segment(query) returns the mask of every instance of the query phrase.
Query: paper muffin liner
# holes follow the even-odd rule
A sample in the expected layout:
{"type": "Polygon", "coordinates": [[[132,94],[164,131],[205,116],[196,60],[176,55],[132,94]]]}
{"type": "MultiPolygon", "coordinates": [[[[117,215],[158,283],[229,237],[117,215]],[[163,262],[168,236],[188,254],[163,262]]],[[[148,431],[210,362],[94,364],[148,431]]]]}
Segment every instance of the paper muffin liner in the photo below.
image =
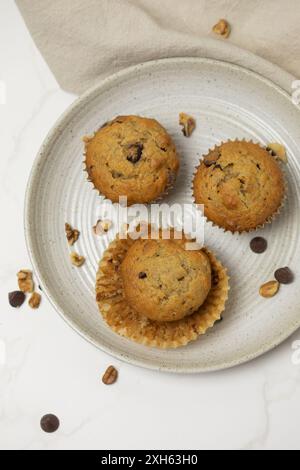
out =
{"type": "Polygon", "coordinates": [[[206,248],[203,248],[210,261],[212,269],[212,288],[203,305],[191,315],[180,320],[172,322],[161,322],[151,320],[132,309],[125,298],[120,268],[128,250],[135,241],[131,239],[122,240],[117,237],[109,246],[100,262],[96,280],[96,298],[99,309],[107,325],[116,333],[131,340],[145,345],[164,349],[181,347],[203,335],[210,328],[220,319],[228,298],[229,286],[229,279],[226,268],[219,262],[213,253],[206,248]]]}
{"type": "MultiPolygon", "coordinates": [[[[284,189],[281,203],[277,209],[272,215],[267,218],[263,224],[259,224],[255,227],[247,230],[237,231],[233,231],[224,227],[220,226],[216,223],[206,217],[203,211],[202,214],[207,224],[211,224],[211,226],[216,227],[221,230],[225,233],[230,233],[233,235],[241,235],[245,233],[253,233],[264,228],[267,224],[271,224],[280,214],[286,202],[287,198],[287,192],[288,188],[286,170],[285,172],[284,164],[281,159],[276,156],[270,155],[276,160],[282,172],[283,176],[284,189]]],[[[265,150],[266,150],[266,147],[259,143],[243,138],[245,139],[237,139],[233,140],[229,139],[221,142],[211,149],[209,149],[208,153],[204,155],[200,159],[198,166],[196,166],[193,175],[192,184],[191,188],[193,201],[195,205],[199,205],[198,204],[195,199],[194,193],[194,189],[193,185],[196,174],[202,162],[208,155],[219,147],[228,142],[241,142],[252,143],[256,145],[265,150]]]]}
{"type": "MultiPolygon", "coordinates": [[[[108,122],[99,127],[93,134],[83,136],[82,139],[84,146],[84,150],[83,154],[84,158],[83,163],[84,167],[83,169],[87,176],[87,181],[93,185],[92,189],[96,191],[103,199],[103,200],[112,201],[102,193],[95,186],[93,181],[90,177],[90,175],[87,168],[86,157],[87,144],[95,137],[96,133],[107,125],[113,121],[108,121],[108,122]]],[[[149,201],[143,204],[153,204],[157,203],[165,198],[174,188],[178,173],[179,167],[177,172],[174,171],[169,173],[168,178],[168,182],[164,190],[159,196],[153,200],[149,201]]],[[[137,202],[130,205],[141,204],[137,202]]],[[[180,156],[177,155],[178,161],[180,156]]],[[[177,148],[176,151],[177,154],[177,148]]]]}

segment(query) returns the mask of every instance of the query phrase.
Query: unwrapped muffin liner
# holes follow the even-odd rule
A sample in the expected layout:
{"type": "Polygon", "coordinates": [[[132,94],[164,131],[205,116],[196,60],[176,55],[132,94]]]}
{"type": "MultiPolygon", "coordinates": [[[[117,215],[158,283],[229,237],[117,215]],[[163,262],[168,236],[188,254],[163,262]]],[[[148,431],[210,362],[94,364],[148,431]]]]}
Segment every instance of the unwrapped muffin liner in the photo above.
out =
{"type": "MultiPolygon", "coordinates": [[[[287,178],[286,173],[283,162],[277,157],[273,156],[276,160],[283,174],[284,184],[284,191],[282,200],[280,205],[276,211],[272,215],[267,218],[263,224],[260,224],[255,227],[248,230],[238,231],[232,231],[224,227],[220,226],[211,220],[207,218],[203,211],[203,216],[205,219],[206,223],[210,224],[214,227],[218,227],[220,229],[225,233],[228,232],[234,235],[240,235],[244,233],[252,233],[264,228],[268,224],[272,223],[280,214],[285,204],[287,197],[287,178]]],[[[195,199],[194,194],[193,182],[197,172],[203,160],[212,152],[224,144],[228,142],[243,142],[252,143],[256,145],[265,150],[266,150],[266,147],[252,140],[242,139],[238,139],[232,140],[230,139],[226,141],[222,141],[213,148],[209,150],[207,154],[203,155],[200,161],[193,174],[193,179],[191,189],[192,189],[193,201],[196,205],[198,204],[195,199]]]]}
{"type": "Polygon", "coordinates": [[[96,298],[100,312],[108,326],[116,333],[131,340],[148,346],[160,348],[177,348],[197,339],[199,335],[205,334],[208,329],[212,327],[216,321],[220,320],[222,312],[224,311],[229,289],[229,279],[227,271],[217,259],[214,254],[207,249],[203,248],[210,261],[212,269],[212,288],[203,305],[191,315],[175,322],[161,322],[151,320],[132,309],[125,298],[120,268],[128,250],[135,241],[130,238],[124,239],[117,237],[106,250],[100,262],[96,280],[96,298]]]}

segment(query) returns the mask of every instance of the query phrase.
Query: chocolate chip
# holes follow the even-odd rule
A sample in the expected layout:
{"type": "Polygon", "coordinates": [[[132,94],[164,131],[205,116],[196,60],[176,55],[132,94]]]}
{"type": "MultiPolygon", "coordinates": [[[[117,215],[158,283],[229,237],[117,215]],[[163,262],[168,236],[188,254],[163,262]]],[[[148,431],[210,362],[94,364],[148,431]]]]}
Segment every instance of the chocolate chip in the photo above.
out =
{"type": "Polygon", "coordinates": [[[212,283],[215,287],[219,282],[219,276],[217,272],[213,272],[212,275],[212,283]]]}
{"type": "Polygon", "coordinates": [[[294,280],[294,275],[292,271],[287,267],[283,268],[277,269],[274,276],[277,281],[282,284],[289,284],[293,282],[294,280]]]}
{"type": "Polygon", "coordinates": [[[143,144],[137,143],[138,144],[133,144],[127,147],[127,160],[134,164],[138,162],[141,158],[143,150],[143,144]]]}
{"type": "Polygon", "coordinates": [[[251,240],[250,245],[251,250],[255,253],[260,254],[264,253],[266,250],[268,245],[266,240],[264,238],[260,237],[256,237],[251,240]]]}
{"type": "Polygon", "coordinates": [[[15,308],[19,307],[24,303],[25,299],[25,294],[21,291],[13,291],[8,294],[9,302],[11,306],[15,308]]]}
{"type": "Polygon", "coordinates": [[[114,170],[112,172],[112,177],[115,179],[120,178],[124,175],[122,173],[114,170]]]}
{"type": "Polygon", "coordinates": [[[43,291],[42,287],[40,286],[42,285],[38,285],[39,290],[42,291],[43,291]]]}
{"type": "Polygon", "coordinates": [[[266,149],[271,155],[271,156],[275,157],[276,156],[276,152],[272,149],[270,147],[266,147],[266,149]]]}
{"type": "Polygon", "coordinates": [[[144,272],[140,272],[139,275],[139,279],[145,279],[147,276],[148,275],[144,272]]]}
{"type": "Polygon", "coordinates": [[[215,165],[217,161],[216,159],[204,159],[204,161],[203,161],[205,166],[208,167],[215,165]]]}
{"type": "Polygon", "coordinates": [[[58,418],[55,415],[51,414],[46,414],[41,418],[40,425],[43,431],[47,433],[52,433],[56,431],[59,427],[60,423],[58,418]]]}

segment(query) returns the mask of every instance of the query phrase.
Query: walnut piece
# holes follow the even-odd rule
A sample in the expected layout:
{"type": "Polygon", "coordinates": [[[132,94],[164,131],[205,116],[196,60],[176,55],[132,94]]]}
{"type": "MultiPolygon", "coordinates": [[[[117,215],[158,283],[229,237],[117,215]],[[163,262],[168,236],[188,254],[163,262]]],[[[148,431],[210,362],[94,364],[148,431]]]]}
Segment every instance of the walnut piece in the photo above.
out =
{"type": "Polygon", "coordinates": [[[34,290],[34,284],[32,276],[32,272],[29,270],[22,270],[17,273],[18,283],[20,290],[25,293],[32,293],[34,290]]]}
{"type": "Polygon", "coordinates": [[[279,282],[274,280],[275,281],[270,281],[263,285],[261,287],[259,291],[259,292],[262,297],[269,298],[273,297],[278,293],[280,286],[279,282]]]}
{"type": "Polygon", "coordinates": [[[75,266],[77,267],[81,267],[85,262],[85,258],[84,257],[79,255],[79,254],[75,252],[71,252],[70,255],[71,263],[75,266]]]}
{"type": "Polygon", "coordinates": [[[208,154],[210,155],[205,156],[203,162],[206,167],[209,167],[215,165],[220,157],[221,157],[221,154],[219,150],[215,149],[208,154]]]}
{"type": "Polygon", "coordinates": [[[191,116],[185,113],[180,113],[179,116],[179,123],[182,127],[182,131],[185,137],[190,137],[193,132],[194,131],[196,126],[196,122],[194,118],[191,116]]]}
{"type": "Polygon", "coordinates": [[[93,230],[95,235],[102,235],[108,232],[109,230],[112,226],[112,222],[109,220],[98,220],[95,226],[93,226],[93,230]]]}
{"type": "Polygon", "coordinates": [[[116,382],[118,375],[118,373],[115,367],[113,366],[109,366],[106,370],[102,378],[102,382],[106,385],[110,385],[116,382]]]}
{"type": "Polygon", "coordinates": [[[214,25],[212,29],[214,33],[215,33],[223,37],[224,38],[228,38],[231,32],[231,28],[230,25],[227,20],[223,19],[220,19],[218,23],[214,25]]]}
{"type": "Polygon", "coordinates": [[[39,293],[35,292],[33,292],[30,298],[28,303],[31,308],[35,309],[39,308],[41,300],[41,295],[39,293]]]}
{"type": "Polygon", "coordinates": [[[65,231],[68,242],[70,246],[74,245],[74,243],[78,240],[80,233],[77,229],[73,229],[71,225],[67,223],[65,223],[65,231]]]}
{"type": "Polygon", "coordinates": [[[287,155],[286,148],[282,145],[278,143],[269,143],[266,148],[267,151],[271,153],[272,156],[275,156],[279,158],[282,162],[287,163],[287,155]]]}

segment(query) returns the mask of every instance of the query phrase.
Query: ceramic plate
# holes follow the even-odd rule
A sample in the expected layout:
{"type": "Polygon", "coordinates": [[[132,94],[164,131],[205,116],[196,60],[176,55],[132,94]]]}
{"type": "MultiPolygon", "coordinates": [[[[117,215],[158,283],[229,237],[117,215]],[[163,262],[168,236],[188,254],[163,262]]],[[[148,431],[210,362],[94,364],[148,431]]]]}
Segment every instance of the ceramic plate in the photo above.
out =
{"type": "Polygon", "coordinates": [[[107,79],[78,99],[62,117],[49,134],[38,155],[30,179],[26,198],[25,225],[27,244],[34,268],[50,301],[69,324],[85,338],[101,349],[130,363],[150,368],[179,372],[196,372],[214,370],[230,367],[254,358],[279,344],[300,326],[299,268],[300,250],[300,197],[300,111],[291,101],[287,93],[270,81],[246,69],[224,62],[205,59],[167,59],[135,66],[107,79]],[[231,278],[231,290],[223,320],[205,335],[187,346],[176,350],[158,350],[136,344],[113,333],[104,323],[95,303],[94,286],[98,262],[114,233],[104,237],[95,237],[91,229],[101,211],[102,200],[89,183],[83,170],[83,151],[82,136],[91,133],[106,121],[119,114],[136,114],[158,119],[166,128],[174,139],[181,157],[181,171],[175,188],[166,202],[191,202],[191,187],[192,175],[200,157],[210,148],[227,139],[244,138],[265,144],[279,141],[287,147],[289,161],[286,169],[288,182],[288,199],[281,214],[274,223],[257,232],[268,240],[268,251],[262,255],[255,255],[248,247],[253,234],[239,236],[224,232],[208,223],[205,232],[206,242],[228,268],[231,278]],[[273,278],[274,269],[289,265],[296,274],[296,283],[283,287],[275,298],[266,300],[259,296],[258,291],[261,284],[273,278]],[[87,262],[80,270],[71,265],[64,230],[65,221],[82,231],[75,250],[86,256],[87,262]],[[197,119],[197,129],[189,140],[183,136],[178,124],[178,114],[183,111],[191,114],[197,119]]]}

